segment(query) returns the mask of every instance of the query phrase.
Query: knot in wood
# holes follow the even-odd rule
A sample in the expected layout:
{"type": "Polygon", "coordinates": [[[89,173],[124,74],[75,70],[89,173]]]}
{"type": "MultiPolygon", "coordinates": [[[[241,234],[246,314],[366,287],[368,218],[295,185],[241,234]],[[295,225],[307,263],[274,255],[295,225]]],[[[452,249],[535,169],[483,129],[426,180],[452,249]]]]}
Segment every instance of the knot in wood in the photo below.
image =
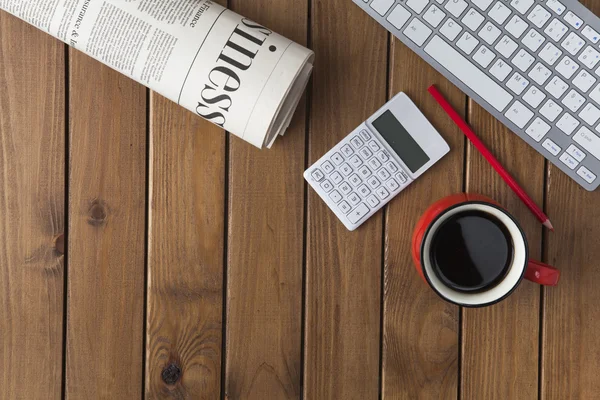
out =
{"type": "Polygon", "coordinates": [[[104,203],[96,199],[96,200],[92,201],[91,205],[88,211],[88,224],[95,226],[99,226],[104,224],[107,218],[107,209],[104,203]]]}
{"type": "Polygon", "coordinates": [[[56,254],[60,255],[64,255],[65,247],[65,241],[64,234],[60,234],[54,238],[54,247],[56,254]]]}
{"type": "Polygon", "coordinates": [[[174,385],[180,379],[181,375],[181,371],[178,365],[177,365],[173,363],[163,369],[161,376],[162,380],[168,385],[174,385]]]}

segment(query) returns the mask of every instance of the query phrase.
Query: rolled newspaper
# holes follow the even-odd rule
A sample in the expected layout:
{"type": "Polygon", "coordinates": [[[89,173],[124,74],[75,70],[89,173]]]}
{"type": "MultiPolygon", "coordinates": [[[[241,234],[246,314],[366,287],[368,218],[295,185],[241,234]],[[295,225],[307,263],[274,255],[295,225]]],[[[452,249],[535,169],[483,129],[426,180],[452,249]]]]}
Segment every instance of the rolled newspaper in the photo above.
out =
{"type": "Polygon", "coordinates": [[[259,148],[271,146],[277,136],[284,134],[310,77],[314,55],[312,51],[287,39],[260,25],[208,0],[0,0],[0,8],[20,18],[144,85],[259,148]]]}

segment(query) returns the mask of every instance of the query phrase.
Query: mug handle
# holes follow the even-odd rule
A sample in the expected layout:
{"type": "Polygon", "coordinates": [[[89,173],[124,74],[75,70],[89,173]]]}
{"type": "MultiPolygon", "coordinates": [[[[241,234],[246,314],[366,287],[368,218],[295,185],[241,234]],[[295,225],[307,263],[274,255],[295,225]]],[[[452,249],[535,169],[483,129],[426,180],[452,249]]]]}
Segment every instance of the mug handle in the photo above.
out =
{"type": "Polygon", "coordinates": [[[525,278],[530,281],[543,285],[548,286],[556,286],[560,278],[560,271],[552,266],[536,261],[530,260],[525,274],[525,278]]]}

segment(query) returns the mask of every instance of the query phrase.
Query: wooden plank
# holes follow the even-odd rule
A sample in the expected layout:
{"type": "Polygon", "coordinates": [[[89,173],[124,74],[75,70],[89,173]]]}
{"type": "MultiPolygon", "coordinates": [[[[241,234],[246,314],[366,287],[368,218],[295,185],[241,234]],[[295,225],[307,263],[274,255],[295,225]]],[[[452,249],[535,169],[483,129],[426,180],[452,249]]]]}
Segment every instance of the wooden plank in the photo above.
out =
{"type": "MultiPolygon", "coordinates": [[[[284,137],[278,138],[272,148],[260,150],[235,137],[231,137],[230,151],[228,268],[227,273],[227,332],[225,397],[233,399],[299,399],[301,390],[302,280],[303,255],[304,191],[303,173],[305,161],[305,102],[301,101],[291,126],[284,137]]],[[[307,36],[307,0],[296,1],[266,0],[247,1],[230,0],[231,9],[301,44],[305,44],[307,36]]]]}
{"type": "Polygon", "coordinates": [[[46,34],[0,10],[0,399],[57,399],[61,397],[64,282],[65,177],[65,75],[64,46],[46,34]]]}
{"type": "Polygon", "coordinates": [[[464,111],[466,97],[419,57],[395,38],[392,48],[390,97],[403,90],[413,100],[449,144],[451,151],[448,155],[394,199],[388,206],[386,229],[384,283],[382,390],[384,399],[456,399],[458,378],[458,308],[441,300],[421,279],[415,271],[411,255],[411,242],[413,229],[418,219],[431,203],[441,198],[461,191],[463,182],[464,139],[462,134],[428,93],[426,88],[435,83],[457,110],[464,111]]]}
{"type": "MultiPolygon", "coordinates": [[[[588,399],[597,398],[600,391],[600,383],[597,372],[600,368],[600,337],[597,333],[600,329],[600,292],[597,284],[600,279],[598,264],[600,257],[600,247],[597,240],[600,235],[600,191],[587,192],[555,167],[550,164],[547,192],[547,209],[557,231],[547,236],[544,252],[546,261],[562,269],[561,281],[556,288],[544,288],[543,297],[542,356],[541,387],[540,399],[560,399],[573,398],[588,399]]],[[[600,2],[593,0],[583,0],[581,3],[600,16],[600,2]]]]}
{"type": "MultiPolygon", "coordinates": [[[[313,190],[309,188],[308,195],[305,340],[304,393],[306,399],[375,399],[379,392],[380,312],[381,305],[380,288],[382,261],[382,213],[377,214],[355,231],[349,232],[313,190]]],[[[313,163],[380,107],[386,100],[387,32],[359,8],[352,6],[345,0],[332,0],[324,2],[313,1],[311,20],[312,42],[319,68],[314,71],[310,125],[309,164],[313,163]]]]}
{"type": "MultiPolygon", "coordinates": [[[[495,305],[480,309],[463,309],[463,325],[461,387],[461,397],[465,399],[510,399],[517,398],[536,399],[538,388],[538,374],[540,286],[524,280],[520,287],[507,299],[495,305]]],[[[543,205],[544,173],[544,160],[542,156],[471,100],[470,104],[469,121],[476,133],[537,204],[543,205]]],[[[473,146],[469,144],[467,163],[467,192],[482,194],[495,200],[505,207],[521,224],[528,238],[530,258],[540,260],[541,253],[542,225],[504,182],[473,146]]]]}
{"type": "Polygon", "coordinates": [[[145,240],[146,146],[146,90],[140,85],[71,48],[70,53],[70,108],[68,301],[66,381],[65,396],[73,398],[132,398],[141,396],[142,383],[145,240]]]}

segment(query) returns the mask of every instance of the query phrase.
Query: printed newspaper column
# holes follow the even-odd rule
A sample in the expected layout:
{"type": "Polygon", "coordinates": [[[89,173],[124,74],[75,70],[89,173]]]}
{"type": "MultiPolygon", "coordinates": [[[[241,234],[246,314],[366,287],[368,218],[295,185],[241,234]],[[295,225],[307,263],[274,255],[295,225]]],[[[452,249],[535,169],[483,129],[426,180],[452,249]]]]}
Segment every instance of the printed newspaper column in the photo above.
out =
{"type": "Polygon", "coordinates": [[[45,31],[201,116],[258,147],[270,146],[278,135],[283,135],[289,124],[312,71],[313,52],[209,0],[0,0],[0,8],[45,31]]]}

